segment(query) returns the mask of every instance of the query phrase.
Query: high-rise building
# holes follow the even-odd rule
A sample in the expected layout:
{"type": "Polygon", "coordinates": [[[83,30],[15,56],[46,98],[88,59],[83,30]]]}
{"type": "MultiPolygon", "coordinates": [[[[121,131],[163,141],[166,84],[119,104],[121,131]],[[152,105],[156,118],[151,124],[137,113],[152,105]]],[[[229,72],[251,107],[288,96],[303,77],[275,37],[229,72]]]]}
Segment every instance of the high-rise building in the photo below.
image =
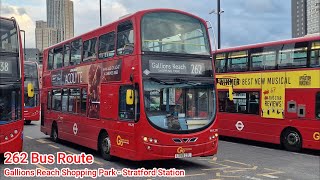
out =
{"type": "Polygon", "coordinates": [[[47,22],[40,20],[42,21],[36,21],[35,37],[36,39],[36,48],[41,52],[46,48],[52,45],[57,43],[57,30],[53,28],[48,28],[47,26],[47,22]]]}
{"type": "Polygon", "coordinates": [[[307,34],[313,34],[320,33],[320,0],[307,0],[307,34]]]}
{"type": "Polygon", "coordinates": [[[291,5],[292,26],[292,37],[294,38],[303,36],[307,34],[307,30],[306,15],[306,0],[292,0],[291,5]]]}
{"type": "Polygon", "coordinates": [[[72,38],[74,35],[74,19],[73,2],[69,0],[48,0],[46,1],[47,5],[47,17],[48,27],[51,28],[55,28],[57,31],[57,42],[60,42],[66,39],[72,38]]]}
{"type": "Polygon", "coordinates": [[[291,4],[292,24],[292,36],[293,38],[297,37],[301,37],[307,35],[318,33],[320,33],[320,0],[292,0],[291,4]]]}

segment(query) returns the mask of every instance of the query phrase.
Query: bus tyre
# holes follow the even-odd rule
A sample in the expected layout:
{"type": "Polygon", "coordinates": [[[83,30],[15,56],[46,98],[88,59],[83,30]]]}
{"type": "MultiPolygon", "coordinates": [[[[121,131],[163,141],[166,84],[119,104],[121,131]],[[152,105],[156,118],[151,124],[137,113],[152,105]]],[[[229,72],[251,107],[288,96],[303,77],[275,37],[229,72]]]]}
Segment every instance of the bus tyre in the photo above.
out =
{"type": "Polygon", "coordinates": [[[58,134],[58,128],[56,124],[54,123],[52,126],[51,136],[52,140],[52,141],[57,142],[59,141],[58,134]]]}
{"type": "Polygon", "coordinates": [[[31,120],[26,120],[25,123],[26,125],[30,125],[31,124],[31,120]]]}
{"type": "Polygon", "coordinates": [[[302,139],[300,133],[296,130],[292,129],[288,129],[283,132],[285,133],[282,133],[281,140],[282,144],[285,148],[286,150],[291,151],[297,152],[301,150],[302,146],[302,139]]]}
{"type": "Polygon", "coordinates": [[[99,148],[101,155],[103,158],[104,159],[108,161],[110,161],[114,158],[110,155],[111,145],[111,143],[110,138],[106,132],[104,132],[100,135],[99,140],[99,148]]]}

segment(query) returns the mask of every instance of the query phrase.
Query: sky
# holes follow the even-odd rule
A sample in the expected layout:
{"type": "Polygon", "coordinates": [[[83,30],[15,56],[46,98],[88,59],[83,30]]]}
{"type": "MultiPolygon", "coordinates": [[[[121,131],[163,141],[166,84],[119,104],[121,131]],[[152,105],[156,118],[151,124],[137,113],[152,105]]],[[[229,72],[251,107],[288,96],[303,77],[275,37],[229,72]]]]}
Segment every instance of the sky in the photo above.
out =
{"type": "MultiPolygon", "coordinates": [[[[278,40],[291,38],[291,0],[221,0],[221,8],[224,12],[221,15],[221,47],[223,48],[278,40]]],[[[216,8],[217,0],[102,0],[102,21],[104,25],[116,20],[120,17],[140,10],[154,8],[169,8],[182,10],[196,15],[212,23],[214,27],[215,34],[217,34],[217,18],[216,14],[209,14],[209,12],[216,8]]],[[[35,21],[40,20],[46,21],[46,0],[0,0],[0,16],[9,17],[15,17],[19,23],[20,29],[26,30],[26,48],[35,48],[35,21]]],[[[80,35],[93,29],[98,28],[100,23],[99,16],[99,0],[73,0],[74,4],[74,20],[75,36],[80,35]]],[[[214,41],[213,35],[211,40],[214,41]]]]}

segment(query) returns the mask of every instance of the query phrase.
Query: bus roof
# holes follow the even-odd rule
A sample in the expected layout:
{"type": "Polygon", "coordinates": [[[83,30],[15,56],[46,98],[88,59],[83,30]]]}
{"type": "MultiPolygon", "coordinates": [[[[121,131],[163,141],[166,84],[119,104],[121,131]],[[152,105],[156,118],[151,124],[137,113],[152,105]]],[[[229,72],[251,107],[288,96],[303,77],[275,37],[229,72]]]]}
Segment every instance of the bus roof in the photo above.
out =
{"type": "Polygon", "coordinates": [[[213,54],[227,52],[234,51],[238,51],[250,49],[262,47],[274,46],[283,44],[287,44],[299,42],[311,41],[320,40],[320,36],[305,36],[307,37],[302,37],[290,39],[277,41],[266,42],[255,44],[246,45],[242,46],[238,46],[229,48],[221,49],[212,52],[213,54]]]}
{"type": "Polygon", "coordinates": [[[156,9],[151,9],[141,10],[134,13],[123,15],[125,16],[118,17],[120,18],[116,20],[100,27],[94,29],[85,33],[74,37],[63,41],[46,48],[43,50],[45,51],[54,47],[63,45],[64,44],[67,42],[72,42],[70,41],[76,40],[82,37],[98,31],[105,29],[105,28],[122,22],[125,20],[132,18],[133,16],[137,16],[142,15],[146,13],[153,12],[161,11],[174,12],[185,14],[193,17],[201,19],[200,17],[194,15],[187,12],[185,12],[181,10],[166,8],[158,8],[156,9]]]}

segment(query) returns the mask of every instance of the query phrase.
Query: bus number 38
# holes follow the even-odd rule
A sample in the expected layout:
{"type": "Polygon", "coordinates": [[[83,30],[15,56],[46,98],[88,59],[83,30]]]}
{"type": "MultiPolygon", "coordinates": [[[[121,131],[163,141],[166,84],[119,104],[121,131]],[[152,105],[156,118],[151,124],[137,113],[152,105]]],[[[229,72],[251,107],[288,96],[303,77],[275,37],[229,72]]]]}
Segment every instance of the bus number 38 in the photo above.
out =
{"type": "Polygon", "coordinates": [[[191,68],[192,68],[191,74],[201,74],[202,72],[202,66],[201,65],[197,65],[191,64],[191,68]]]}
{"type": "Polygon", "coordinates": [[[5,72],[9,71],[9,63],[7,62],[0,62],[0,70],[1,72],[5,72]]]}

